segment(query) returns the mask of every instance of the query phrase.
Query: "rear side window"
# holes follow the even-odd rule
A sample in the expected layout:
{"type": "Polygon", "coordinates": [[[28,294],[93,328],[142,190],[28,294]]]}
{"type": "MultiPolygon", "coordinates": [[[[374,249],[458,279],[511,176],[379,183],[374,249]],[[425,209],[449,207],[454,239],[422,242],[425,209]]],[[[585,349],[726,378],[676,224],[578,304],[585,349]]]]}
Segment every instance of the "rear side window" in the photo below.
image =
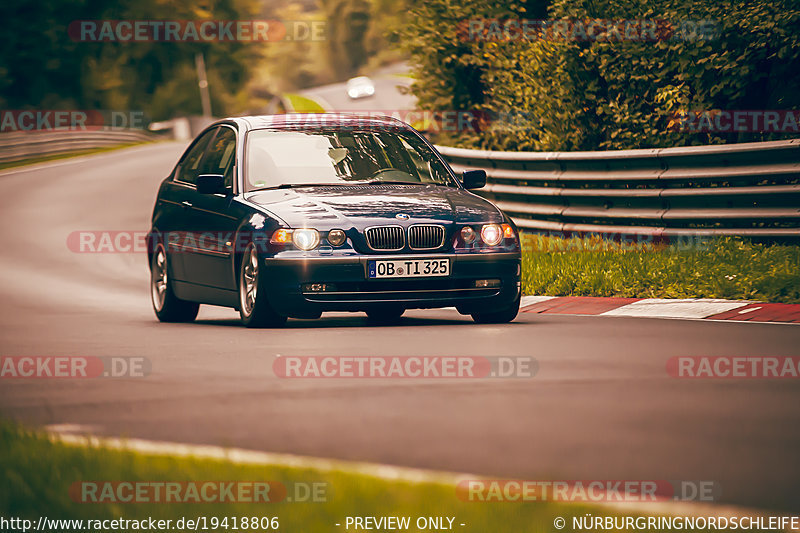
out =
{"type": "Polygon", "coordinates": [[[202,135],[195,144],[191,147],[182,160],[176,172],[175,179],[178,181],[195,184],[199,171],[199,167],[206,147],[216,131],[215,128],[202,135]]]}
{"type": "Polygon", "coordinates": [[[233,172],[235,161],[236,137],[235,133],[231,128],[225,127],[221,127],[218,133],[206,150],[206,156],[202,163],[202,171],[198,174],[222,174],[225,178],[225,187],[232,187],[233,179],[233,172]]]}

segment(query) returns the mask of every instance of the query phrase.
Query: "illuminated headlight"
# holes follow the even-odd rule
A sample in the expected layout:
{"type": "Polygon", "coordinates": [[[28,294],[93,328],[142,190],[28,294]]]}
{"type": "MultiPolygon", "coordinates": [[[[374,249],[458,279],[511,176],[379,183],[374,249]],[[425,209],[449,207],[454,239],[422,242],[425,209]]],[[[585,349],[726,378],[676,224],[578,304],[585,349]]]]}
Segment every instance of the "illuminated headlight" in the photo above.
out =
{"type": "Polygon", "coordinates": [[[496,246],[500,244],[503,238],[503,228],[497,224],[485,224],[481,230],[481,238],[486,245],[491,246],[496,246]]]}
{"type": "Polygon", "coordinates": [[[292,232],[292,240],[297,248],[307,251],[316,248],[320,241],[320,237],[318,231],[314,229],[297,229],[292,232]]]}
{"type": "Polygon", "coordinates": [[[346,236],[344,231],[339,229],[334,229],[329,232],[327,238],[328,242],[333,246],[340,246],[346,241],[346,236]]]}

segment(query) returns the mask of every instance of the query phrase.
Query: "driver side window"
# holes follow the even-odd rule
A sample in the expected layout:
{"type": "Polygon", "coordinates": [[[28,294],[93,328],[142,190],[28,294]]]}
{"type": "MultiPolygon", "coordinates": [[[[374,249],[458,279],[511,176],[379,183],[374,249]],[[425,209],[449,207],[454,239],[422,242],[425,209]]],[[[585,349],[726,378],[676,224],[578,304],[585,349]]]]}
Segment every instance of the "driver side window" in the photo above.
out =
{"type": "Polygon", "coordinates": [[[202,168],[199,174],[220,174],[224,176],[225,180],[225,187],[231,188],[233,183],[233,175],[235,164],[236,135],[233,129],[225,126],[221,126],[217,135],[211,143],[206,151],[206,156],[202,164],[202,168]]]}
{"type": "Polygon", "coordinates": [[[204,134],[192,147],[186,154],[179,166],[175,175],[175,180],[195,185],[197,177],[200,173],[199,168],[206,147],[217,130],[213,129],[204,134]]]}

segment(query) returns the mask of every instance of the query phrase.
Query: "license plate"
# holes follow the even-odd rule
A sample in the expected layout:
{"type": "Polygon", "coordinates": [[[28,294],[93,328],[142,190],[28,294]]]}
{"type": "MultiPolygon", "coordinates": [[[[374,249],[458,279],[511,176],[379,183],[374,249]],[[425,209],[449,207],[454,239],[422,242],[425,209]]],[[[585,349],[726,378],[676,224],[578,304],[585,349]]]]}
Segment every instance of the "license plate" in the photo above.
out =
{"type": "Polygon", "coordinates": [[[450,259],[446,258],[431,258],[427,259],[410,259],[388,260],[372,260],[368,262],[368,278],[396,278],[419,277],[437,277],[448,276],[450,273],[450,259]]]}

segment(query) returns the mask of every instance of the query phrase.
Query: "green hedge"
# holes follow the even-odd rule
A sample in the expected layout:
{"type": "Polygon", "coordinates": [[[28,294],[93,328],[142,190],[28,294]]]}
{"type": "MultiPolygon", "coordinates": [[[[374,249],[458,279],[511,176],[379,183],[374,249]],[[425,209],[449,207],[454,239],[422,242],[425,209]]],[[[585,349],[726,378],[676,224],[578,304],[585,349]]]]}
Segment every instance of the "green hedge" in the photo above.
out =
{"type": "Polygon", "coordinates": [[[499,7],[481,1],[417,0],[403,34],[404,47],[411,57],[417,81],[413,88],[423,110],[475,110],[499,118],[478,134],[467,132],[443,134],[435,140],[460,146],[507,150],[579,150],[635,148],[766,140],[798,136],[772,133],[733,133],[715,134],[669,130],[670,118],[675,112],[698,110],[788,110],[800,108],[800,5],[796,0],[564,0],[512,3],[499,7]],[[714,32],[649,42],[593,42],[558,39],[465,39],[467,21],[477,19],[521,19],[580,20],[595,19],[668,21],[675,26],[702,21],[714,32]]]}
{"type": "Polygon", "coordinates": [[[736,238],[715,239],[704,242],[680,243],[667,246],[641,243],[617,243],[596,237],[566,239],[536,235],[524,235],[523,240],[522,282],[524,294],[563,296],[604,296],[658,298],[717,298],[789,303],[800,303],[800,247],[796,245],[767,245],[736,238]]]}

